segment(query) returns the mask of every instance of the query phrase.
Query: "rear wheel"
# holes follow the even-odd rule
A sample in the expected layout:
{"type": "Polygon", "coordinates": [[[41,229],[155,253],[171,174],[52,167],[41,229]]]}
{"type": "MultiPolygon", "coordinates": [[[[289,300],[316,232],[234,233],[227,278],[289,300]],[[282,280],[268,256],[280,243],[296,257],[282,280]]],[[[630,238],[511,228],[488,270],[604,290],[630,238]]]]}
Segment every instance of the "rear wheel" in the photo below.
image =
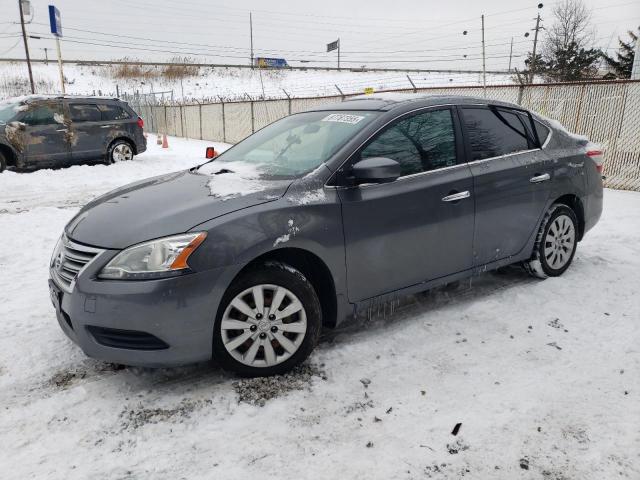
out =
{"type": "Polygon", "coordinates": [[[244,274],[233,282],[225,294],[214,325],[213,352],[222,367],[244,376],[266,376],[286,372],[307,358],[317,343],[321,328],[321,309],[319,300],[312,285],[301,272],[287,265],[277,262],[269,262],[244,274]]]}
{"type": "Polygon", "coordinates": [[[539,278],[543,278],[559,276],[567,270],[571,263],[575,254],[577,245],[577,231],[578,222],[574,211],[569,207],[563,204],[554,204],[544,218],[538,234],[531,259],[524,263],[525,269],[532,275],[539,278]]]}
{"type": "Polygon", "coordinates": [[[125,140],[115,140],[109,147],[107,152],[106,161],[107,164],[111,164],[126,161],[132,160],[134,156],[134,152],[133,148],[129,142],[125,140]]]}

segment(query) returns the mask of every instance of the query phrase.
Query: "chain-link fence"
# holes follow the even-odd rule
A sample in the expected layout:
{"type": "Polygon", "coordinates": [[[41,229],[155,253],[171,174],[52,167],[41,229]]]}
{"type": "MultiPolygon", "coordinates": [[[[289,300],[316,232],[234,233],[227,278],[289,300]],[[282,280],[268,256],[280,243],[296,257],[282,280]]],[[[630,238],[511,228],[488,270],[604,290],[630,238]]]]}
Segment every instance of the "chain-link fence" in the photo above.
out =
{"type": "MultiPolygon", "coordinates": [[[[573,132],[584,135],[602,146],[605,154],[606,187],[640,191],[640,81],[613,81],[584,83],[499,86],[487,87],[484,93],[482,87],[431,88],[412,90],[394,90],[432,94],[467,95],[512,102],[560,122],[573,132]]],[[[143,118],[150,131],[183,137],[230,143],[236,143],[266,125],[289,114],[306,110],[322,104],[337,102],[346,97],[331,96],[329,97],[300,98],[178,105],[133,105],[143,118]]]]}

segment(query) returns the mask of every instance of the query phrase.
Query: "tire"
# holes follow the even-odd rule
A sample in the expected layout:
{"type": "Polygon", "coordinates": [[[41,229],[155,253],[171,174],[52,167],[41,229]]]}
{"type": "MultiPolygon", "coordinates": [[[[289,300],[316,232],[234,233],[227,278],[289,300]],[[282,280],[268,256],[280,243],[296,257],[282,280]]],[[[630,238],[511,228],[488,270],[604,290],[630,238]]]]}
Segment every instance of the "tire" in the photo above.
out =
{"type": "Polygon", "coordinates": [[[134,155],[134,149],[132,145],[129,141],[120,139],[113,142],[109,145],[105,159],[105,162],[107,165],[121,162],[122,161],[128,161],[133,159],[134,155]]]}
{"type": "Polygon", "coordinates": [[[224,295],[214,323],[213,346],[213,356],[224,369],[246,377],[267,376],[284,373],[301,363],[310,355],[318,341],[321,330],[322,316],[320,302],[313,286],[300,271],[281,262],[268,262],[243,274],[234,281],[224,295]],[[276,313],[269,312],[273,299],[279,302],[276,313]],[[259,306],[261,296],[263,307],[261,313],[259,306]],[[280,311],[286,315],[280,318],[280,311]]]}
{"type": "Polygon", "coordinates": [[[542,279],[559,276],[567,270],[571,264],[577,248],[578,222],[575,213],[569,206],[562,204],[553,204],[544,217],[537,235],[531,259],[524,263],[524,268],[530,275],[542,279]]]}
{"type": "Polygon", "coordinates": [[[7,162],[5,157],[3,153],[1,151],[0,154],[0,173],[1,173],[5,170],[7,166],[7,162]]]}

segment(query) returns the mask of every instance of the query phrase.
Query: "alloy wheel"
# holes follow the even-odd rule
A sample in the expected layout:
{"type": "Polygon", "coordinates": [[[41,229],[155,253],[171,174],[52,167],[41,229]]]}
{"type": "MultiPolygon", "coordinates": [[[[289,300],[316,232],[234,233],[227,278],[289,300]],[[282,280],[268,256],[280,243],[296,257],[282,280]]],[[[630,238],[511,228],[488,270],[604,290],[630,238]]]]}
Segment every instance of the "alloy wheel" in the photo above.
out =
{"type": "Polygon", "coordinates": [[[227,352],[235,359],[245,365],[256,367],[270,367],[286,361],[298,350],[304,339],[307,329],[307,316],[303,304],[293,292],[281,286],[270,284],[260,284],[247,289],[235,296],[226,308],[220,324],[222,341],[227,352]]]}
{"type": "Polygon", "coordinates": [[[116,162],[133,160],[133,153],[132,149],[128,144],[124,143],[119,143],[121,144],[116,145],[112,152],[112,161],[116,162]]]}
{"type": "Polygon", "coordinates": [[[552,269],[557,270],[561,269],[570,261],[575,244],[575,228],[573,222],[569,216],[563,214],[555,218],[548,229],[545,239],[544,250],[544,256],[547,263],[552,269]]]}

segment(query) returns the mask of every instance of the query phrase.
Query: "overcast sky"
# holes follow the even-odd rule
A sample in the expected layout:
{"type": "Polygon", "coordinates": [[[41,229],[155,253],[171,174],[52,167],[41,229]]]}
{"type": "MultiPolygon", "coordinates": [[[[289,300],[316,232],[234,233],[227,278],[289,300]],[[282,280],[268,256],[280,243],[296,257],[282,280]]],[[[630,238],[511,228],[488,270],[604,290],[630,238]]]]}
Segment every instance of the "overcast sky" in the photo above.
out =
{"type": "MultiPolygon", "coordinates": [[[[282,57],[295,66],[306,60],[309,65],[336,66],[337,52],[326,53],[326,44],[340,37],[342,66],[401,67],[436,69],[479,69],[481,65],[481,14],[485,14],[487,69],[505,70],[509,63],[510,40],[513,36],[513,66],[521,66],[526,52],[532,48],[533,31],[527,39],[523,35],[534,28],[538,2],[519,0],[394,0],[324,0],[320,2],[303,2],[299,0],[239,0],[217,3],[204,0],[54,0],[61,13],[64,37],[62,43],[63,57],[69,59],[116,59],[126,57],[142,60],[158,61],[187,56],[199,62],[247,64],[250,56],[249,11],[253,12],[254,47],[256,56],[282,57]]],[[[595,46],[602,48],[616,48],[618,36],[640,25],[640,0],[585,0],[593,13],[593,24],[596,29],[595,46]]],[[[0,0],[0,58],[24,58],[24,49],[20,36],[18,1],[0,0]]],[[[44,58],[46,47],[51,59],[55,54],[55,42],[50,38],[47,11],[48,1],[32,0],[33,20],[27,27],[28,33],[43,38],[29,40],[33,58],[44,58]]],[[[546,2],[541,10],[544,25],[551,25],[554,2],[546,2]]]]}

